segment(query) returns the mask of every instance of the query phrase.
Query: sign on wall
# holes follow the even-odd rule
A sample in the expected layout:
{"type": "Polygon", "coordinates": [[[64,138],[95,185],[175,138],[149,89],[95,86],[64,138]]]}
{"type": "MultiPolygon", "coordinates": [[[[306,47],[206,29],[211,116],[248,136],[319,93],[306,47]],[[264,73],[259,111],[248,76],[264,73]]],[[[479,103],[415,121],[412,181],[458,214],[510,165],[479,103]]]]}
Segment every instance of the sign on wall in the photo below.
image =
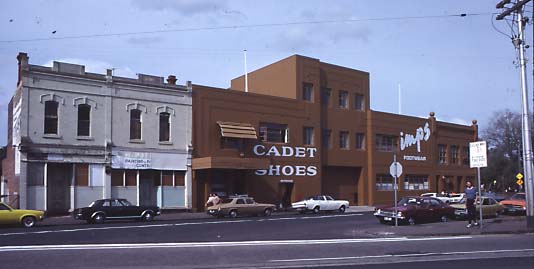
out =
{"type": "Polygon", "coordinates": [[[112,157],[112,168],[129,169],[152,169],[151,158],[151,153],[131,152],[116,152],[112,157]]]}
{"type": "MultiPolygon", "coordinates": [[[[301,158],[315,158],[318,149],[314,147],[302,147],[280,146],[275,145],[268,147],[260,144],[254,146],[253,151],[256,156],[288,157],[301,158]]],[[[260,169],[255,171],[255,174],[259,176],[317,176],[317,166],[295,165],[279,165],[271,164],[268,169],[260,169]]]]}
{"type": "MultiPolygon", "coordinates": [[[[403,151],[413,146],[416,146],[417,152],[420,153],[421,151],[421,142],[425,142],[429,140],[431,135],[431,131],[427,122],[423,127],[420,127],[415,130],[415,134],[411,134],[402,132],[400,132],[400,150],[403,151]]],[[[407,161],[426,161],[428,157],[421,155],[403,155],[403,159],[407,161]]]]}
{"type": "Polygon", "coordinates": [[[473,168],[487,167],[487,150],[486,141],[480,141],[476,142],[471,142],[470,145],[470,167],[473,168]]]}

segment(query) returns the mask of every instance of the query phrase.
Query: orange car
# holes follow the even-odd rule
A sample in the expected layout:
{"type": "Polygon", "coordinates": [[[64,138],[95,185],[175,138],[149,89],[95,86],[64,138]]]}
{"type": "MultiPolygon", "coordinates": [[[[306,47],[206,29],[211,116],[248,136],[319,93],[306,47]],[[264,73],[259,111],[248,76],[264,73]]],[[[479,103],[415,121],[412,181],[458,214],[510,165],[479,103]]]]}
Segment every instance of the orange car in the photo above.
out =
{"type": "Polygon", "coordinates": [[[526,214],[526,197],[525,193],[516,193],[507,200],[504,200],[499,203],[504,206],[504,213],[515,214],[526,214]]]}

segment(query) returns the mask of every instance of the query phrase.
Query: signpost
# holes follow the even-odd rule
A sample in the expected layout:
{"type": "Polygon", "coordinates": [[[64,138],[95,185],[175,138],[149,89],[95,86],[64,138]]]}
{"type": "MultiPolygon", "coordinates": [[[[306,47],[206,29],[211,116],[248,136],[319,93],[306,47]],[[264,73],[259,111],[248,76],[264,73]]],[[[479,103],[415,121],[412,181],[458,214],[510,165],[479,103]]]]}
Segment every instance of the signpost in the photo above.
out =
{"type": "Polygon", "coordinates": [[[516,176],[517,179],[516,184],[518,184],[522,189],[522,185],[524,184],[523,178],[523,175],[520,173],[519,172],[516,176]]]}
{"type": "Polygon", "coordinates": [[[397,196],[398,188],[398,179],[402,174],[402,166],[396,159],[396,154],[394,154],[394,160],[392,164],[390,166],[390,174],[394,179],[394,204],[395,224],[396,228],[398,225],[398,211],[397,204],[398,200],[397,196]]]}
{"type": "MultiPolygon", "coordinates": [[[[487,167],[487,146],[485,141],[474,142],[470,143],[470,168],[477,168],[478,183],[478,187],[479,195],[482,195],[481,188],[481,184],[480,167],[487,167]]],[[[480,221],[480,229],[482,229],[482,220],[483,220],[481,199],[479,199],[480,206],[479,207],[480,217],[479,215],[480,221]]]]}

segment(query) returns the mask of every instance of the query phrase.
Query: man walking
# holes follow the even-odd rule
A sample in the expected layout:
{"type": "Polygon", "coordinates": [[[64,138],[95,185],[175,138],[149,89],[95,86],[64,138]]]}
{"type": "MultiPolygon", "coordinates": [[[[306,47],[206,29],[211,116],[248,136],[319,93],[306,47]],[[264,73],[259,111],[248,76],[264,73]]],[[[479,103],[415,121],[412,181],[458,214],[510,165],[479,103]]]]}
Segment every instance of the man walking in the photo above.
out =
{"type": "Polygon", "coordinates": [[[467,181],[465,190],[464,190],[466,198],[466,203],[467,215],[468,223],[467,228],[469,228],[473,226],[473,225],[477,226],[479,225],[476,219],[476,207],[475,202],[477,195],[477,191],[473,186],[472,182],[471,181],[467,181]]]}

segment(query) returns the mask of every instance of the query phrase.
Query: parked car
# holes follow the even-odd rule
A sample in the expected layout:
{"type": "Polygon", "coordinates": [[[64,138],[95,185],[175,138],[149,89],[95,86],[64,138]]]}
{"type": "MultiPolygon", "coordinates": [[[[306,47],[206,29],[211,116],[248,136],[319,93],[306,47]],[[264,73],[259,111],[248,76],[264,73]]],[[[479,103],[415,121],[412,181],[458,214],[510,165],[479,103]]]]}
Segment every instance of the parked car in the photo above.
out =
{"type": "Polygon", "coordinates": [[[499,194],[494,192],[483,192],[482,195],[483,196],[492,198],[498,202],[505,200],[506,198],[503,194],[499,194]]]}
{"type": "Polygon", "coordinates": [[[450,203],[451,202],[451,198],[449,196],[445,196],[437,193],[425,193],[421,194],[421,197],[431,197],[436,198],[446,203],[450,203]]]}
{"type": "Polygon", "coordinates": [[[504,207],[503,212],[503,213],[508,214],[526,214],[526,197],[525,193],[517,193],[513,195],[507,200],[504,200],[499,203],[504,207]]]}
{"type": "Polygon", "coordinates": [[[260,215],[269,216],[275,210],[276,206],[273,204],[269,204],[257,203],[252,197],[246,196],[234,196],[222,200],[222,202],[218,204],[208,207],[205,211],[210,215],[220,217],[228,216],[232,218],[236,218],[240,215],[260,215]]]}
{"type": "Polygon", "coordinates": [[[314,213],[318,213],[321,211],[338,211],[344,213],[349,206],[349,202],[345,200],[334,200],[331,196],[327,195],[316,195],[304,200],[298,202],[292,203],[292,208],[296,210],[301,213],[304,213],[308,211],[313,211],[314,213]]]}
{"type": "Polygon", "coordinates": [[[394,207],[388,206],[379,207],[375,208],[374,216],[375,216],[379,219],[380,223],[392,223],[397,219],[402,223],[406,223],[412,225],[419,223],[437,221],[447,222],[450,219],[454,217],[454,209],[448,204],[436,198],[430,197],[416,197],[405,197],[400,200],[397,205],[397,215],[395,215],[394,207]]]}
{"type": "Polygon", "coordinates": [[[94,201],[87,207],[75,209],[73,212],[73,217],[78,220],[84,220],[90,223],[102,223],[107,220],[128,219],[135,219],[147,221],[152,221],[156,216],[160,215],[160,208],[155,206],[138,206],[134,205],[125,199],[115,199],[103,199],[94,201]]]}
{"type": "Polygon", "coordinates": [[[44,218],[45,212],[36,210],[23,210],[15,209],[8,205],[4,203],[0,202],[0,224],[5,225],[21,225],[27,228],[34,227],[37,221],[42,221],[44,218]]]}
{"type": "MultiPolygon", "coordinates": [[[[477,199],[476,203],[476,207],[477,217],[479,216],[480,204],[480,199],[482,199],[482,211],[483,217],[498,217],[503,211],[504,207],[497,202],[494,198],[481,196],[477,199]]],[[[465,200],[464,198],[460,203],[451,205],[455,210],[455,218],[459,219],[463,219],[467,218],[467,214],[465,200]]]]}
{"type": "Polygon", "coordinates": [[[459,203],[465,198],[465,193],[454,193],[449,195],[450,200],[449,201],[450,204],[459,203]]]}

